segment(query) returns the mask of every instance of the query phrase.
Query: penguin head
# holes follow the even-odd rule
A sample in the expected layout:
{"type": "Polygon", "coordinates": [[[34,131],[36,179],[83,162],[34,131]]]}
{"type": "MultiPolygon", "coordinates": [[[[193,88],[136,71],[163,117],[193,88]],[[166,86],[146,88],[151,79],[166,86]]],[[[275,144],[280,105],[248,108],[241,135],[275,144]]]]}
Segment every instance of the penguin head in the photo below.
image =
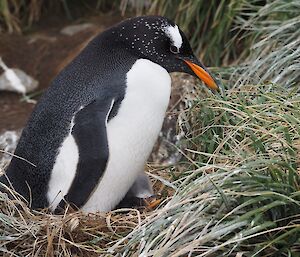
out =
{"type": "Polygon", "coordinates": [[[169,72],[182,72],[190,74],[199,78],[210,88],[214,90],[218,89],[216,81],[210,73],[204,66],[195,56],[185,35],[175,23],[165,17],[157,16],[142,16],[126,20],[116,26],[111,30],[114,35],[115,40],[119,45],[121,47],[125,47],[127,51],[138,58],[143,58],[155,62],[164,68],[169,72]]]}

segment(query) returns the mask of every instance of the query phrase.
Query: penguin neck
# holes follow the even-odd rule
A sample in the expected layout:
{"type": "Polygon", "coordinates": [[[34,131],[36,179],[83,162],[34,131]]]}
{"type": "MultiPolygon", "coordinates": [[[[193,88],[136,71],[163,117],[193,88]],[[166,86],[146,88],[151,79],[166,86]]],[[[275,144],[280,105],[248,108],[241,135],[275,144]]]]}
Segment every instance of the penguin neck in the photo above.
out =
{"type": "Polygon", "coordinates": [[[133,55],[131,52],[127,51],[123,45],[118,42],[109,41],[107,36],[103,37],[97,37],[93,40],[90,43],[82,52],[78,57],[79,62],[91,67],[91,68],[96,67],[99,71],[103,71],[108,70],[112,72],[101,72],[101,76],[108,76],[109,80],[115,77],[117,73],[122,72],[127,72],[136,61],[138,57],[133,55]],[[121,68],[121,70],[118,69],[121,68]]]}
{"type": "Polygon", "coordinates": [[[87,90],[87,87],[95,87],[96,83],[98,86],[116,84],[120,81],[125,81],[125,74],[129,71],[133,64],[137,61],[138,57],[134,56],[123,47],[118,47],[115,42],[109,43],[107,42],[107,38],[102,38],[101,35],[91,41],[87,46],[55,79],[53,82],[54,86],[60,87],[62,83],[66,86],[73,88],[81,88],[81,90],[87,90]],[[68,81],[67,85],[66,85],[66,81],[68,81]]]}

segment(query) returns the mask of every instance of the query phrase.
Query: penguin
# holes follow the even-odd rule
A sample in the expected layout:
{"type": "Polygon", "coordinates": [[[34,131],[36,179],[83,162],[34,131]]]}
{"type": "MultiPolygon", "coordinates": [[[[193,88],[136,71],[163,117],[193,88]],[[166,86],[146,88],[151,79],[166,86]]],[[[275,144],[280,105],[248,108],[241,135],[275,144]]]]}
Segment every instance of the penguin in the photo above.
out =
{"type": "Polygon", "coordinates": [[[128,19],[108,29],[97,36],[83,49],[79,55],[56,76],[35,107],[23,131],[13,157],[5,173],[0,179],[3,189],[12,188],[26,199],[32,209],[48,209],[53,212],[64,209],[69,204],[85,212],[106,212],[114,209],[123,201],[130,203],[132,198],[143,198],[151,196],[153,192],[150,182],[144,171],[144,166],[150,154],[161,129],[171,92],[171,80],[169,72],[183,72],[199,78],[212,90],[219,89],[216,80],[195,56],[185,35],[173,21],[161,16],[141,16],[128,19]]]}

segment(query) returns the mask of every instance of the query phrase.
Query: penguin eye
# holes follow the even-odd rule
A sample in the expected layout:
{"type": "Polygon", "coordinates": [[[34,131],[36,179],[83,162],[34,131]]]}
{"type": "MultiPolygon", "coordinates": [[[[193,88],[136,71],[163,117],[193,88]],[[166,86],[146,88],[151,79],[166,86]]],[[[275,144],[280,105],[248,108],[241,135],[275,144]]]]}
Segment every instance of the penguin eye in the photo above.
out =
{"type": "Polygon", "coordinates": [[[179,49],[175,46],[174,45],[170,45],[170,51],[175,54],[178,54],[179,53],[179,49]]]}

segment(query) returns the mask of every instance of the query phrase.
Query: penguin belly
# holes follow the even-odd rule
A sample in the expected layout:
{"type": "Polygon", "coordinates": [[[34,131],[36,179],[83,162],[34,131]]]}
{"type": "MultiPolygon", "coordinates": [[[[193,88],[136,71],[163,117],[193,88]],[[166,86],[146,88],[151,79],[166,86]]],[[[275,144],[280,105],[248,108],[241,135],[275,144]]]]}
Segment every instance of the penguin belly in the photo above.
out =
{"type": "Polygon", "coordinates": [[[87,212],[104,211],[110,211],[121,201],[141,172],[150,154],[161,129],[167,107],[169,102],[171,90],[171,79],[167,71],[159,65],[146,59],[138,59],[127,74],[126,89],[124,98],[119,108],[117,115],[108,122],[107,129],[109,152],[109,159],[103,176],[91,195],[81,210],[87,212]]]}
{"type": "Polygon", "coordinates": [[[79,159],[79,154],[78,147],[73,136],[71,135],[71,131],[73,126],[73,122],[72,122],[69,129],[70,129],[69,133],[63,142],[58,152],[51,174],[48,186],[47,197],[49,203],[49,207],[51,211],[55,210],[59,203],[67,193],[71,185],[76,173],[76,170],[79,159]]]}

